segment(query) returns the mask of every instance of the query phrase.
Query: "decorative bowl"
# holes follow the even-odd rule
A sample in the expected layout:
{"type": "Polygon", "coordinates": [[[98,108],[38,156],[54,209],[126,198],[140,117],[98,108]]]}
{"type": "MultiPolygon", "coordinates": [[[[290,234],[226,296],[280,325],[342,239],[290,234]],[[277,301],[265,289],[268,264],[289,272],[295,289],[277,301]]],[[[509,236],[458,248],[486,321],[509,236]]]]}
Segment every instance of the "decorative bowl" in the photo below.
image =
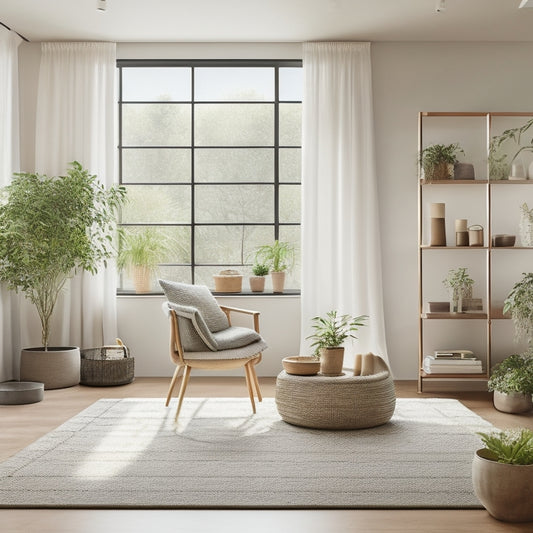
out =
{"type": "Polygon", "coordinates": [[[516,236],[508,234],[498,234],[494,235],[493,234],[492,243],[494,247],[513,247],[515,244],[516,236]]]}
{"type": "Polygon", "coordinates": [[[311,356],[291,356],[283,359],[282,362],[284,370],[289,374],[300,375],[314,375],[318,373],[320,369],[320,361],[318,358],[311,356]]]}

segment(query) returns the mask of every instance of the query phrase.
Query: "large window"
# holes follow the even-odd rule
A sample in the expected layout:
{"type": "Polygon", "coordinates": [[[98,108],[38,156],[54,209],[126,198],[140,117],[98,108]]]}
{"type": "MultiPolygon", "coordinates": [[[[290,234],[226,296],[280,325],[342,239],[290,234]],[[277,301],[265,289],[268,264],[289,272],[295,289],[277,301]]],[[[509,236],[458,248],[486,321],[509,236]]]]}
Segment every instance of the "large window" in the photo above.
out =
{"type": "MultiPolygon", "coordinates": [[[[299,258],[300,234],[301,124],[302,79],[301,61],[145,61],[119,60],[118,65],[120,79],[119,112],[119,162],[120,180],[128,190],[128,205],[123,209],[121,222],[125,232],[139,232],[149,227],[164,235],[169,248],[159,267],[159,275],[163,278],[214,287],[212,275],[226,269],[240,270],[246,278],[250,273],[254,250],[277,239],[291,242],[295,247],[299,258]]],[[[299,289],[299,263],[287,277],[286,289],[299,289]]],[[[129,273],[121,275],[120,291],[129,291],[133,286],[129,273]]],[[[160,290],[154,280],[153,291],[160,290]]],[[[249,286],[244,281],[243,292],[249,286]]]]}

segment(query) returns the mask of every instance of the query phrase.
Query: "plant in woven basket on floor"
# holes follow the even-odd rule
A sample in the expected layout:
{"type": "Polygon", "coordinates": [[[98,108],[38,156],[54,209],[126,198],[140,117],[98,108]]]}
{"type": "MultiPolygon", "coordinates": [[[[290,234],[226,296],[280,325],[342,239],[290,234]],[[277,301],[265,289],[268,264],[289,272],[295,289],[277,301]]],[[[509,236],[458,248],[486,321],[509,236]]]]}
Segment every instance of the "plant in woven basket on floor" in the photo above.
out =
{"type": "Polygon", "coordinates": [[[533,520],[533,507],[531,503],[531,488],[533,484],[533,431],[526,428],[517,428],[489,433],[478,433],[485,447],[476,451],[472,467],[472,478],[475,492],[477,497],[491,515],[498,520],[513,522],[527,522],[533,520]]]}
{"type": "Polygon", "coordinates": [[[349,338],[354,339],[358,338],[353,334],[363,325],[368,318],[367,314],[355,317],[345,314],[340,315],[336,310],[332,310],[326,313],[325,317],[317,316],[312,319],[312,327],[314,332],[306,338],[313,340],[311,347],[315,347],[315,355],[320,357],[321,365],[321,373],[325,375],[338,375],[342,373],[344,350],[343,343],[349,338]]]}

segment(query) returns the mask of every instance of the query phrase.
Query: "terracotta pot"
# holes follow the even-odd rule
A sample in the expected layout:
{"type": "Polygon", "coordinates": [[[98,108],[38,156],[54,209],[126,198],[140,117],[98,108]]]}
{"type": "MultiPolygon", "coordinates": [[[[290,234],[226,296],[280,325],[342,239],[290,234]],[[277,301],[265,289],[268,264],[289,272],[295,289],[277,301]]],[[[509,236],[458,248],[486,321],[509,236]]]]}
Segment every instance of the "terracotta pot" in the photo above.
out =
{"type": "Polygon", "coordinates": [[[37,382],[43,383],[45,389],[53,389],[70,387],[79,384],[80,380],[80,350],[76,347],[49,347],[47,351],[42,347],[23,349],[21,353],[20,376],[20,381],[37,382]]]}
{"type": "Polygon", "coordinates": [[[533,465],[516,465],[500,463],[483,457],[484,449],[477,451],[474,457],[472,467],[472,478],[475,494],[491,516],[499,520],[510,522],[524,522],[533,521],[533,507],[532,503],[533,491],[533,465]]]}
{"type": "Polygon", "coordinates": [[[278,272],[274,272],[274,270],[271,274],[273,290],[274,293],[283,293],[285,282],[285,277],[286,275],[284,271],[278,272]]]}
{"type": "Polygon", "coordinates": [[[493,400],[495,408],[500,411],[508,413],[522,413],[530,411],[533,407],[532,395],[523,393],[503,393],[498,391],[494,391],[493,400]]]}
{"type": "Polygon", "coordinates": [[[265,276],[250,276],[249,278],[249,282],[250,288],[252,292],[263,292],[265,287],[265,276]]]}
{"type": "Polygon", "coordinates": [[[328,376],[335,376],[342,375],[343,362],[344,356],[344,347],[337,347],[335,348],[324,348],[320,349],[320,368],[321,374],[328,376]]]}
{"type": "Polygon", "coordinates": [[[147,267],[141,266],[135,266],[131,269],[135,293],[147,293],[151,291],[151,271],[147,267]]]}

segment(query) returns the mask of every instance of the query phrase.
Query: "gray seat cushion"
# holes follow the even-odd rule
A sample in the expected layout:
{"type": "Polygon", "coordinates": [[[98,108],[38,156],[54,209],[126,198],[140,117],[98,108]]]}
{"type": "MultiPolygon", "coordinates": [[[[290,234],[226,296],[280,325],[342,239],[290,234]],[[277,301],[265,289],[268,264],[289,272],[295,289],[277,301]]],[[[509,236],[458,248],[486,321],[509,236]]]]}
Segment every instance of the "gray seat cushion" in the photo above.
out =
{"type": "Polygon", "coordinates": [[[213,336],[217,344],[219,350],[227,350],[242,347],[257,341],[261,340],[261,336],[256,331],[249,328],[234,326],[232,326],[224,330],[214,333],[213,336]]]}
{"type": "Polygon", "coordinates": [[[202,285],[194,285],[160,279],[159,282],[169,302],[177,305],[193,307],[198,310],[206,325],[210,332],[214,333],[220,331],[229,327],[227,316],[220,308],[216,300],[206,286],[202,285]]]}

